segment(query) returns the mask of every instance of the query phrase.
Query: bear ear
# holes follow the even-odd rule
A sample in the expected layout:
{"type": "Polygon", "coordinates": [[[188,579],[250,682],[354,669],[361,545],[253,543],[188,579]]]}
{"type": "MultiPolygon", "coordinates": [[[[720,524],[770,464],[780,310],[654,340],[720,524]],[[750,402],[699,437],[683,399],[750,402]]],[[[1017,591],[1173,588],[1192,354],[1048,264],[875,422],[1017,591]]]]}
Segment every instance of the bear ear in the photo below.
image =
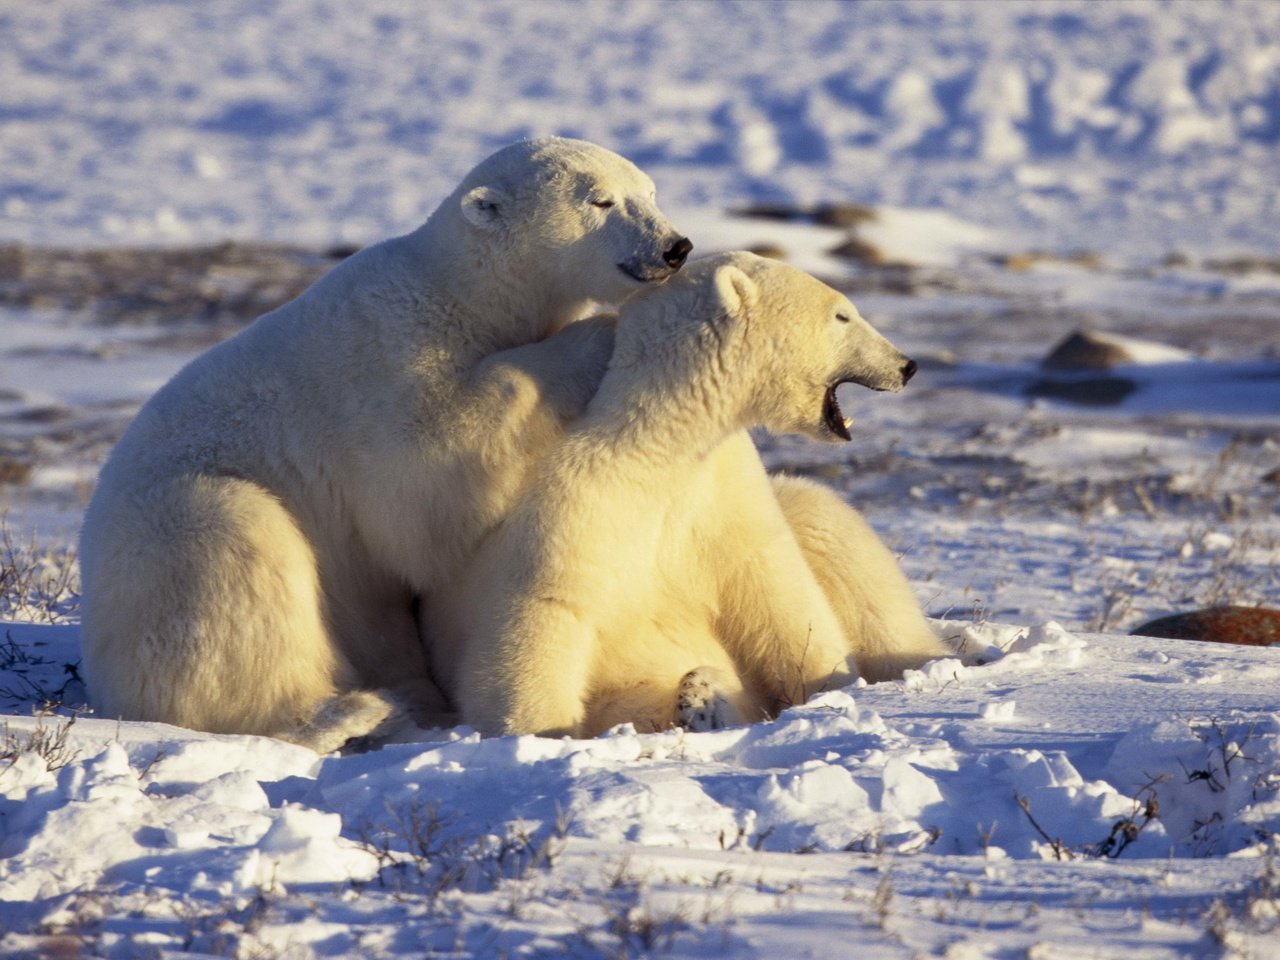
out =
{"type": "Polygon", "coordinates": [[[731,317],[743,316],[755,304],[758,294],[758,286],[742,269],[732,265],[720,266],[715,272],[713,282],[718,297],[724,307],[726,314],[731,317]]]}
{"type": "Polygon", "coordinates": [[[461,208],[464,216],[472,225],[485,230],[492,230],[498,228],[504,220],[509,202],[509,197],[501,188],[491,185],[485,185],[474,188],[466,193],[461,200],[461,208]]]}

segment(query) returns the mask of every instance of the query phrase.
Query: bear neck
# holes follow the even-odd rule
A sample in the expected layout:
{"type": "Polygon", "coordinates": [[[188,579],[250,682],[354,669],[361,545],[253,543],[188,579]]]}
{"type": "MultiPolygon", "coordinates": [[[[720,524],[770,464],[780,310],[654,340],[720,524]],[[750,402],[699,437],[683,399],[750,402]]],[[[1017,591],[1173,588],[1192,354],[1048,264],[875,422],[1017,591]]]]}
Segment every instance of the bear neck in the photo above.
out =
{"type": "Polygon", "coordinates": [[[404,238],[409,270],[414,272],[420,287],[429,290],[431,298],[459,321],[447,326],[456,341],[452,347],[466,358],[479,358],[506,349],[542,340],[588,312],[592,303],[586,299],[566,300],[543,270],[524,270],[521,263],[512,263],[504,251],[480,244],[457,240],[470,235],[458,224],[442,222],[459,216],[447,217],[439,210],[420,228],[404,238]]]}

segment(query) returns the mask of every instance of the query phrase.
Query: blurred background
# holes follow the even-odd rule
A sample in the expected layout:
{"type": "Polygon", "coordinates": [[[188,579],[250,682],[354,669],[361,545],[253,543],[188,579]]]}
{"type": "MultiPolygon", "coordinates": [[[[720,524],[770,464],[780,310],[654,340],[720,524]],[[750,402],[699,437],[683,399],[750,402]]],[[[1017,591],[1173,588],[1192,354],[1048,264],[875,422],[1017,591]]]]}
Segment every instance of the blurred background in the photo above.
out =
{"type": "Polygon", "coordinates": [[[725,208],[760,201],[859,203],[942,208],[975,223],[1009,232],[1015,246],[1081,248],[1157,256],[1176,248],[1274,248],[1280,178],[1280,3],[1051,0],[856,2],[745,0],[401,2],[394,0],[233,0],[204,4],[139,0],[63,0],[54,4],[6,4],[0,17],[0,239],[45,244],[163,243],[224,240],[362,243],[414,227],[475,161],[512,139],[556,133],[593,139],[634,159],[654,175],[667,205],[725,208]]]}

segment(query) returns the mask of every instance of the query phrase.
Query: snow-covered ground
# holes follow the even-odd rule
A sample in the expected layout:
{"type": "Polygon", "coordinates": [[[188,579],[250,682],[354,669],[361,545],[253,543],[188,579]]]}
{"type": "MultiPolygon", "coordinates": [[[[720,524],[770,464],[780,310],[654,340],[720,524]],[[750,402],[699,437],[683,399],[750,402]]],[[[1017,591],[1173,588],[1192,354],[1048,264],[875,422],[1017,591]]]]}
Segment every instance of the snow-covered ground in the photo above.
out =
{"type": "MultiPolygon", "coordinates": [[[[942,661],[903,681],[828,693],[770,723],[709,734],[617,732],[591,742],[479,738],[462,729],[360,755],[322,758],[282,743],[107,721],[81,713],[73,538],[98,465],[138,404],[185,361],[244,322],[226,303],[259,282],[223,265],[200,276],[214,306],[167,313],[126,285],[68,301],[31,280],[34,252],[0,246],[0,577],[0,775],[0,955],[141,957],[624,956],[1053,958],[1280,956],[1280,661],[1275,650],[1126,637],[1143,619],[1224,602],[1280,605],[1280,3],[408,3],[245,0],[213,4],[66,1],[0,9],[0,245],[97,247],[220,242],[360,243],[414,226],[474,161],[515,136],[558,132],[593,138],[640,161],[699,251],[766,245],[849,290],[865,316],[921,363],[919,376],[897,397],[847,389],[856,441],[839,447],[760,437],[770,465],[818,477],[843,492],[894,546],[940,630],[987,664],[942,661]],[[1126,338],[1133,362],[1096,375],[1053,372],[1038,363],[1067,334],[1092,327],[1126,338]],[[767,204],[803,211],[852,201],[876,211],[856,228],[728,213],[767,204]],[[833,255],[854,229],[879,266],[833,255]]],[[[270,273],[319,268],[324,256],[273,253],[270,273]]]]}
{"type": "MultiPolygon", "coordinates": [[[[1280,663],[1239,648],[1068,633],[1053,624],[1031,630],[968,628],[970,644],[1004,646],[1004,656],[981,668],[943,660],[901,682],[828,693],[770,723],[705,734],[617,732],[597,740],[490,739],[458,729],[437,742],[391,746],[370,754],[320,759],[304,749],[263,739],[205,736],[162,726],[79,719],[59,747],[21,753],[0,778],[4,951],[97,956],[555,956],[916,957],[1274,957],[1278,883],[1272,838],[1280,827],[1280,723],[1274,712],[1280,663]]],[[[55,665],[74,652],[72,627],[11,627],[12,642],[55,665]]],[[[10,719],[7,735],[57,741],[68,721],[59,717],[10,719]]],[[[27,664],[27,675],[60,683],[56,666],[27,664]]]]}

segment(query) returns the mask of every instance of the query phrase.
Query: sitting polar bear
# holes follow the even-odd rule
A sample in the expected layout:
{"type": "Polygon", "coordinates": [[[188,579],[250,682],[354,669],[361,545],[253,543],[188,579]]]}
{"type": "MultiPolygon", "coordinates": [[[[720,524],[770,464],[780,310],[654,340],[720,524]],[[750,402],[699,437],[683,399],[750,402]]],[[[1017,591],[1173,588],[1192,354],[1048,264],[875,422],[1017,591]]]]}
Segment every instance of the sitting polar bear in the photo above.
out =
{"type": "Polygon", "coordinates": [[[927,624],[890,552],[856,513],[830,492],[799,479],[769,479],[745,427],[756,425],[833,441],[851,436],[834,394],[839,383],[854,381],[879,390],[900,390],[916,367],[867,324],[844,296],[799,270],[742,252],[697,262],[662,289],[639,294],[621,309],[612,362],[585,414],[531,474],[528,490],[481,548],[457,585],[433,599],[426,612],[437,633],[437,669],[457,692],[462,719],[484,732],[593,735],[623,721],[654,729],[677,723],[700,729],[765,717],[825,687],[889,677],[947,652],[927,624]]]}
{"type": "Polygon", "coordinates": [[[418,230],[352,255],[300,296],[192,362],[146,404],[102,470],[82,531],[83,657],[92,701],[101,715],[172,723],[208,731],[267,734],[325,751],[401,719],[402,707],[426,717],[446,706],[430,680],[413,599],[442,585],[506,510],[529,465],[593,395],[612,348],[612,325],[594,322],[567,325],[595,302],[615,303],[679,270],[691,246],[656,208],[652,181],[625,159],[590,143],[554,138],[515,144],[479,164],[418,230]]]}

